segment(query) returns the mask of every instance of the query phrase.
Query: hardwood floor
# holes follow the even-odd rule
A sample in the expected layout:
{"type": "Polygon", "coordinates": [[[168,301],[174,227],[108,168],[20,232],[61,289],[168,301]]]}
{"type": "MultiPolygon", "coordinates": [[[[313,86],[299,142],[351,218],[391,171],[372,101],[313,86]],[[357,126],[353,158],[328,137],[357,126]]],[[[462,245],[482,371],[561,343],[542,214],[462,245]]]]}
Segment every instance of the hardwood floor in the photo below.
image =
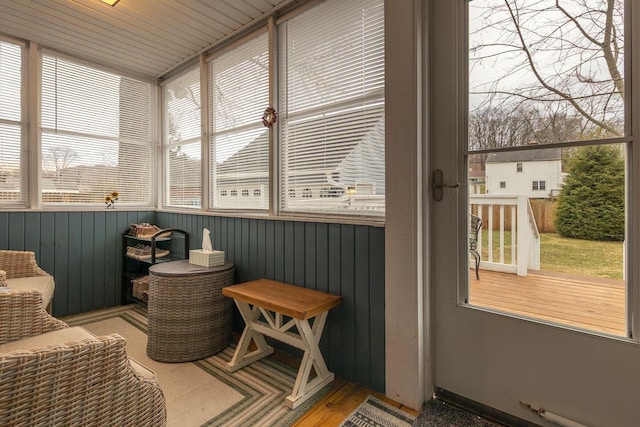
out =
{"type": "MultiPolygon", "coordinates": [[[[380,393],[372,391],[372,390],[347,381],[341,378],[336,378],[332,384],[330,390],[305,414],[291,427],[326,427],[339,426],[361,403],[365,401],[370,394],[381,400],[414,416],[418,416],[419,412],[392,400],[380,393]]],[[[299,366],[300,360],[280,351],[276,351],[272,357],[276,357],[282,362],[296,368],[299,366]]]]}
{"type": "Polygon", "coordinates": [[[419,412],[398,403],[381,394],[360,386],[356,384],[347,382],[337,377],[330,391],[324,395],[320,401],[309,411],[292,426],[297,427],[325,427],[338,426],[343,421],[371,394],[389,404],[401,409],[410,414],[417,416],[419,412]]]}

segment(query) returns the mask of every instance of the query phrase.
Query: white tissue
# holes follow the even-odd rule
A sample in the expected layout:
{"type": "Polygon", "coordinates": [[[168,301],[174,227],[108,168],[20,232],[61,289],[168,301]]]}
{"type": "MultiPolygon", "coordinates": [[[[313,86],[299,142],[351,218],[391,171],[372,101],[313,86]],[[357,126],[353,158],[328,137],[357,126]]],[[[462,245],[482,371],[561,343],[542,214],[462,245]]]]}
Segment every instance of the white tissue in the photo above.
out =
{"type": "Polygon", "coordinates": [[[202,249],[205,251],[212,251],[212,245],[210,237],[210,231],[206,228],[204,228],[203,231],[202,245],[202,249]]]}

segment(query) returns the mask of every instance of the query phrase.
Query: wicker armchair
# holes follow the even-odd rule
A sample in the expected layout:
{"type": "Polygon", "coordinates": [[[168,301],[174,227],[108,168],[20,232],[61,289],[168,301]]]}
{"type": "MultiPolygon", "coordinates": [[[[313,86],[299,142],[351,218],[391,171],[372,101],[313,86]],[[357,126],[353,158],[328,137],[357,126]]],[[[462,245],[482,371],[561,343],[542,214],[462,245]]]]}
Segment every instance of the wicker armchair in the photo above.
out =
{"type": "Polygon", "coordinates": [[[16,290],[8,288],[0,289],[0,345],[10,342],[50,332],[68,327],[65,323],[53,317],[46,312],[43,305],[41,292],[34,290],[16,290]]]}
{"type": "Polygon", "coordinates": [[[53,297],[55,284],[52,276],[40,268],[37,264],[34,252],[26,251],[0,250],[0,286],[18,289],[36,289],[42,292],[44,304],[50,313],[50,304],[53,297]]]}
{"type": "Polygon", "coordinates": [[[46,313],[42,304],[41,294],[37,291],[0,289],[0,426],[24,425],[51,426],[166,426],[166,410],[164,397],[153,372],[127,357],[124,338],[116,334],[97,337],[81,327],[70,327],[46,313]]]}

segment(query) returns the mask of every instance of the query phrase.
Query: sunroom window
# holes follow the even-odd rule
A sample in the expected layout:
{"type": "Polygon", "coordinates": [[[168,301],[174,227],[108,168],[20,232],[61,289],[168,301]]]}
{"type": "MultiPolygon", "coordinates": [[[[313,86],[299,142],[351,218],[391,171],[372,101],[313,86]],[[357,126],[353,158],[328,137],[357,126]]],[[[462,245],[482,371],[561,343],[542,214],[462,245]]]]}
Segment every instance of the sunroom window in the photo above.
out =
{"type": "Polygon", "coordinates": [[[25,136],[25,124],[22,118],[22,108],[21,104],[22,94],[21,74],[22,64],[22,46],[0,40],[0,201],[3,205],[14,204],[24,205],[26,201],[26,169],[20,166],[27,160],[21,158],[21,151],[22,141],[25,136]]]}
{"type": "Polygon", "coordinates": [[[103,204],[105,197],[115,191],[119,193],[118,204],[147,206],[152,204],[153,185],[152,174],[153,149],[152,132],[152,84],[103,70],[53,54],[45,53],[42,59],[42,204],[69,204],[82,205],[103,204]]]}
{"type": "Polygon", "coordinates": [[[382,0],[343,1],[329,0],[292,18],[279,26],[279,103],[280,137],[279,141],[280,209],[284,212],[383,216],[385,208],[384,141],[384,9],[382,0]],[[291,197],[297,192],[302,193],[302,198],[291,197]]]}
{"type": "Polygon", "coordinates": [[[262,115],[269,102],[269,58],[267,32],[213,58],[209,63],[210,138],[209,142],[210,186],[210,209],[220,209],[267,210],[269,203],[269,130],[262,125],[262,115]],[[238,189],[252,188],[259,190],[260,197],[249,197],[248,189],[242,190],[245,197],[231,198],[220,197],[221,191],[229,189],[231,196],[238,195],[238,189]]]}
{"type": "Polygon", "coordinates": [[[179,77],[171,80],[163,86],[163,148],[164,170],[164,206],[183,207],[201,207],[201,133],[200,78],[199,69],[196,68],[179,77]]]}

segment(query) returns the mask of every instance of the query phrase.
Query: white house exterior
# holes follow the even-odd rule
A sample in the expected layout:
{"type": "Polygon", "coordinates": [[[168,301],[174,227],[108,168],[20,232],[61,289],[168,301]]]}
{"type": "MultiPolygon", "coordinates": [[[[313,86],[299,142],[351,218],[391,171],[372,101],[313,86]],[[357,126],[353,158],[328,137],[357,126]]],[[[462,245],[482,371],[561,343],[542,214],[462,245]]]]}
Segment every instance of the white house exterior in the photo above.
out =
{"type": "Polygon", "coordinates": [[[525,195],[531,198],[552,198],[558,196],[564,177],[562,170],[561,149],[547,149],[543,150],[520,151],[497,153],[492,153],[487,158],[485,166],[486,193],[494,195],[525,195]]]}

